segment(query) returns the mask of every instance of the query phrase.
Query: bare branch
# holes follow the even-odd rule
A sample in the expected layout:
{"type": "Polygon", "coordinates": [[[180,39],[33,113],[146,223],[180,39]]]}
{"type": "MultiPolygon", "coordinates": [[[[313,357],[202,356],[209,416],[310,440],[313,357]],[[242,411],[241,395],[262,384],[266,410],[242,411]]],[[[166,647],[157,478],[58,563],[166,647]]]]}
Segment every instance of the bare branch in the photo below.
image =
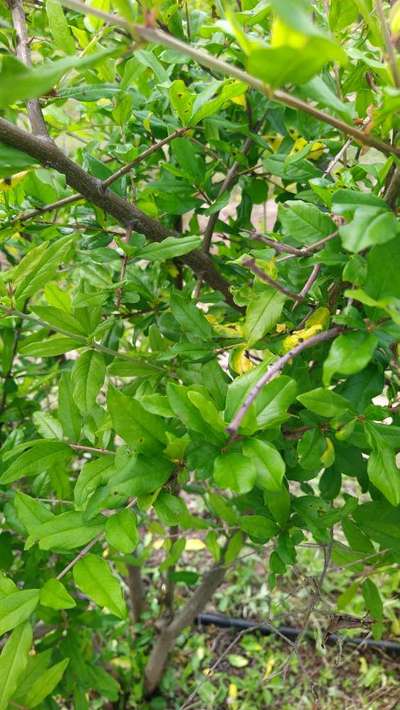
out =
{"type": "MultiPolygon", "coordinates": [[[[320,264],[315,264],[309,277],[298,295],[304,300],[307,295],[311,289],[317,279],[320,272],[321,268],[320,264]]],[[[296,303],[293,307],[293,311],[296,305],[296,303]]]]}
{"type": "MultiPolygon", "coordinates": [[[[32,135],[0,117],[0,140],[6,144],[26,152],[37,160],[40,164],[52,168],[65,175],[67,184],[88,200],[99,207],[112,216],[122,224],[146,236],[150,241],[159,242],[169,236],[176,236],[175,232],[170,230],[156,220],[150,217],[129,202],[107,188],[104,189],[102,182],[88,173],[76,163],[66,156],[54,143],[32,135]]],[[[236,308],[229,290],[229,283],[220,275],[209,256],[199,251],[194,251],[182,257],[182,261],[196,273],[203,276],[204,280],[213,288],[220,291],[224,296],[227,302],[236,308]]]]}
{"type": "Polygon", "coordinates": [[[285,253],[291,256],[305,257],[310,256],[316,252],[324,248],[325,244],[334,238],[338,235],[338,230],[335,230],[334,232],[306,247],[298,248],[262,235],[258,233],[251,233],[251,239],[262,242],[273,249],[278,253],[285,253]]]}
{"type": "Polygon", "coordinates": [[[286,295],[287,297],[296,302],[301,302],[304,300],[303,296],[292,291],[272,278],[256,265],[255,259],[248,259],[243,262],[243,266],[245,266],[251,270],[259,279],[286,295]]]}
{"type": "MultiPolygon", "coordinates": [[[[16,34],[17,41],[16,52],[17,57],[27,66],[31,66],[31,60],[29,48],[29,42],[25,15],[23,7],[22,0],[6,0],[11,12],[13,24],[16,34]]],[[[28,113],[32,131],[35,135],[47,138],[49,137],[46,125],[43,116],[39,101],[38,99],[32,99],[27,102],[28,113]]]]}
{"type": "Polygon", "coordinates": [[[332,339],[344,331],[341,327],[335,327],[324,331],[300,343],[285,354],[277,359],[260,378],[251,390],[233,418],[226,430],[230,436],[230,440],[234,440],[243,419],[250,407],[264,386],[280,373],[283,368],[290,360],[298,355],[306,349],[332,339]]]}

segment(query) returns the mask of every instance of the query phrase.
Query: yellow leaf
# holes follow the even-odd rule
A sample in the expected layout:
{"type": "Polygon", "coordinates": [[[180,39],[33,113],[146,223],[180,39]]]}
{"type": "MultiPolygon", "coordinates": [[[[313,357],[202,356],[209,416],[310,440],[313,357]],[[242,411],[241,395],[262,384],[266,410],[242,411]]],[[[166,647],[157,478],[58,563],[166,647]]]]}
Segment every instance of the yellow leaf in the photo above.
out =
{"type": "Polygon", "coordinates": [[[287,328],[287,325],[284,323],[277,323],[276,326],[276,332],[280,334],[286,332],[287,328]]]}
{"type": "Polygon", "coordinates": [[[325,150],[325,146],[322,142],[317,141],[313,143],[312,143],[310,152],[307,157],[311,160],[317,160],[324,154],[325,150]]]}
{"type": "Polygon", "coordinates": [[[335,458],[335,450],[331,440],[329,438],[325,438],[326,447],[323,453],[320,458],[321,461],[324,465],[326,469],[333,465],[335,458]]]}
{"type": "Polygon", "coordinates": [[[318,333],[323,330],[322,325],[312,325],[311,327],[305,328],[298,331],[294,331],[291,335],[286,337],[283,342],[283,348],[284,352],[287,352],[298,345],[302,342],[312,337],[318,333]]]}
{"type": "Polygon", "coordinates": [[[235,700],[237,697],[238,693],[238,689],[236,685],[237,684],[231,683],[229,684],[228,693],[228,697],[233,700],[235,700]]]}
{"type": "Polygon", "coordinates": [[[264,137],[269,143],[273,151],[273,152],[277,152],[283,140],[283,136],[279,134],[268,134],[264,135],[264,137]]]}
{"type": "Polygon", "coordinates": [[[320,325],[321,329],[325,329],[329,325],[330,317],[330,312],[328,308],[324,307],[317,308],[307,319],[306,322],[307,327],[316,325],[320,325]]]}
{"type": "Polygon", "coordinates": [[[22,181],[29,171],[21,171],[9,177],[0,180],[0,192],[7,192],[13,189],[16,185],[22,181]]]}
{"type": "Polygon", "coordinates": [[[246,94],[244,93],[237,96],[231,97],[231,101],[234,103],[243,107],[246,107],[246,94]]]}
{"type": "Polygon", "coordinates": [[[396,636],[400,636],[400,619],[396,617],[392,622],[391,626],[391,630],[394,635],[396,636]]]}
{"type": "Polygon", "coordinates": [[[264,679],[268,678],[268,677],[271,673],[275,665],[276,661],[276,660],[272,655],[268,660],[265,667],[264,679]]]}
{"type": "Polygon", "coordinates": [[[158,550],[162,548],[164,544],[164,540],[162,539],[158,539],[153,542],[153,546],[155,550],[158,550]]]}
{"type": "Polygon", "coordinates": [[[197,539],[191,538],[186,540],[185,550],[190,551],[198,551],[203,549],[206,547],[203,541],[199,539],[197,539]]]}
{"type": "Polygon", "coordinates": [[[246,355],[246,347],[241,347],[233,351],[231,355],[230,362],[231,367],[236,373],[241,375],[250,370],[255,366],[250,359],[246,355]]]}

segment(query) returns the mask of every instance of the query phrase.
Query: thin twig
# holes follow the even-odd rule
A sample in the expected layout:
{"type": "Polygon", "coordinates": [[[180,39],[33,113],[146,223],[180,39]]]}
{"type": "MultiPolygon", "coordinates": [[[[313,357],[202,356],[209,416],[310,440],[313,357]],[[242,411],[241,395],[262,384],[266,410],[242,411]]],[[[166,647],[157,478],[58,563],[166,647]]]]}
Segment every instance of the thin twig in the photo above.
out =
{"type": "MultiPolygon", "coordinates": [[[[115,304],[118,311],[120,309],[123,289],[122,283],[125,278],[127,266],[129,258],[128,253],[124,253],[122,257],[121,263],[120,278],[121,285],[117,288],[116,293],[116,300],[115,304]]],[[[128,226],[126,232],[124,240],[126,245],[128,245],[132,234],[132,227],[128,226]]]]}
{"type": "Polygon", "coordinates": [[[248,268],[261,280],[271,286],[285,295],[289,298],[296,302],[300,302],[305,301],[301,294],[298,294],[292,291],[271,277],[258,267],[254,259],[248,259],[241,263],[248,268]]]}
{"type": "Polygon", "coordinates": [[[248,394],[245,400],[236,413],[226,430],[230,437],[231,442],[236,436],[237,432],[244,417],[252,404],[265,385],[275,377],[291,359],[297,356],[304,350],[334,338],[342,332],[344,328],[338,327],[333,327],[314,336],[300,343],[285,354],[277,359],[260,378],[248,394]]]}
{"type": "MultiPolygon", "coordinates": [[[[320,272],[321,268],[320,264],[315,264],[309,277],[303,287],[299,293],[299,297],[301,297],[303,301],[311,289],[317,279],[320,272]]],[[[296,308],[297,303],[294,303],[292,310],[296,308]]]]}
{"type": "Polygon", "coordinates": [[[78,451],[87,452],[98,453],[108,455],[113,455],[116,453],[109,449],[97,447],[88,446],[69,442],[66,442],[68,446],[74,450],[78,451]]]}
{"type": "Polygon", "coordinates": [[[336,165],[340,162],[342,158],[346,153],[352,142],[352,139],[348,139],[339,151],[333,158],[329,163],[327,167],[324,172],[324,176],[330,175],[336,165]]]}
{"type": "MultiPolygon", "coordinates": [[[[155,143],[145,150],[129,163],[122,167],[107,178],[102,183],[104,189],[112,184],[121,177],[130,172],[132,168],[139,164],[165,145],[169,143],[176,138],[184,134],[189,129],[185,127],[176,130],[165,138],[155,143]]],[[[44,213],[56,210],[86,197],[79,193],[61,199],[30,211],[15,218],[12,222],[24,222],[44,213]]]]}
{"type": "MultiPolygon", "coordinates": [[[[19,60],[27,66],[31,66],[31,59],[29,47],[29,41],[25,15],[23,7],[22,0],[6,0],[11,12],[13,24],[16,34],[17,43],[16,50],[16,54],[19,60]]],[[[35,98],[26,102],[30,122],[33,134],[48,140],[49,136],[40,105],[39,100],[35,98]]]]}
{"type": "Polygon", "coordinates": [[[333,232],[308,246],[298,248],[283,242],[281,242],[265,236],[259,233],[251,233],[251,238],[257,241],[264,243],[273,249],[278,253],[288,254],[290,258],[294,256],[303,257],[310,256],[324,247],[326,243],[335,238],[338,234],[338,229],[333,232]]]}
{"type": "Polygon", "coordinates": [[[75,565],[77,562],[87,555],[94,546],[99,542],[103,535],[103,532],[96,534],[94,539],[87,544],[75,557],[71,562],[67,564],[65,568],[57,575],[56,579],[59,580],[63,578],[75,565]]]}

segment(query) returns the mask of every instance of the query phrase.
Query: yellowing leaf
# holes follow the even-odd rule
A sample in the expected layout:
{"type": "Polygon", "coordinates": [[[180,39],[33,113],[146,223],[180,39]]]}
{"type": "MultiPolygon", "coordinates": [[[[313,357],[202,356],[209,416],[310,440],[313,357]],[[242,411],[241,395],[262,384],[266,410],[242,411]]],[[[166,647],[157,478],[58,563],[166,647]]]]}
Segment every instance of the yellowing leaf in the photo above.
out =
{"type": "Polygon", "coordinates": [[[229,699],[234,700],[237,698],[238,693],[238,689],[236,684],[230,682],[228,690],[228,695],[229,699]]]}
{"type": "Polygon", "coordinates": [[[240,347],[232,352],[230,361],[231,369],[238,374],[243,374],[247,372],[253,368],[254,364],[246,354],[246,347],[240,347]]]}
{"type": "Polygon", "coordinates": [[[392,8],[390,14],[390,25],[391,31],[396,38],[400,33],[400,0],[397,1],[392,8]]]}
{"type": "Polygon", "coordinates": [[[246,97],[245,93],[242,94],[231,98],[231,100],[232,102],[243,107],[246,107],[246,97]]]}
{"type": "Polygon", "coordinates": [[[329,438],[325,438],[326,446],[325,450],[321,456],[321,461],[326,468],[328,468],[333,465],[335,458],[335,450],[331,440],[329,438]]]}
{"type": "Polygon", "coordinates": [[[321,329],[325,329],[328,325],[330,320],[330,312],[328,308],[324,307],[320,307],[315,310],[312,315],[307,318],[306,323],[307,327],[316,325],[320,325],[321,329]]]}
{"type": "Polygon", "coordinates": [[[270,675],[276,663],[276,660],[272,655],[267,661],[265,668],[264,679],[268,678],[270,675]]]}
{"type": "Polygon", "coordinates": [[[312,337],[318,333],[323,329],[321,325],[312,325],[311,327],[305,328],[298,331],[294,331],[291,335],[286,337],[283,342],[283,349],[285,353],[292,349],[298,345],[302,342],[312,337]]]}
{"type": "Polygon", "coordinates": [[[0,180],[0,192],[6,192],[11,190],[16,187],[16,185],[20,183],[28,173],[29,171],[25,170],[14,174],[12,177],[8,177],[0,180]]]}
{"type": "Polygon", "coordinates": [[[199,539],[192,538],[186,540],[185,549],[187,551],[198,551],[203,549],[206,547],[203,541],[199,539]]]}

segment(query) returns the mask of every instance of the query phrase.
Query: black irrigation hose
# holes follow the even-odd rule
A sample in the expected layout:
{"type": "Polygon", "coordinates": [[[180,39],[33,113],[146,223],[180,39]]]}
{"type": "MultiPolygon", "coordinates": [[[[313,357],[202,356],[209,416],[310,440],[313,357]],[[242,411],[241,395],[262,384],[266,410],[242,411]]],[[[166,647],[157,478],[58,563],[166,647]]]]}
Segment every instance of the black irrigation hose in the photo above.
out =
{"type": "MultiPolygon", "coordinates": [[[[267,624],[258,624],[254,622],[213,613],[201,613],[196,618],[196,622],[199,626],[204,625],[214,625],[220,628],[231,628],[238,629],[239,631],[247,629],[266,635],[274,634],[285,637],[290,640],[296,640],[302,632],[302,629],[283,626],[276,628],[267,624]]],[[[367,638],[355,637],[347,637],[340,635],[328,633],[324,642],[332,644],[349,645],[359,647],[360,652],[365,649],[379,650],[394,654],[400,654],[400,643],[389,640],[375,640],[367,638]]],[[[308,632],[307,637],[313,639],[312,633],[308,632]]]]}

